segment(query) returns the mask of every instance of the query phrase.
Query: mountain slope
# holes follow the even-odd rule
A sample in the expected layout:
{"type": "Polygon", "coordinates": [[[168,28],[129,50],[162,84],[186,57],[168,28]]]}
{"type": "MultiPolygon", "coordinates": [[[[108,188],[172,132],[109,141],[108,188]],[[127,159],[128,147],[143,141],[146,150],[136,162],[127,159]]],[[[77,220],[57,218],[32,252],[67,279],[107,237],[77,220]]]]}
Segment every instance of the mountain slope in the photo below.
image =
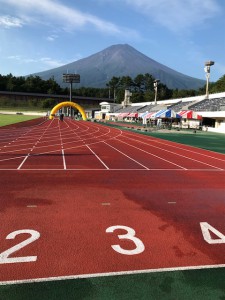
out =
{"type": "Polygon", "coordinates": [[[175,89],[175,88],[182,89],[197,89],[205,85],[205,81],[185,75],[155,61],[130,46],[126,44],[120,44],[111,46],[99,52],[88,57],[68,64],[57,68],[42,72],[33,74],[31,75],[37,75],[44,79],[48,79],[53,76],[58,83],[62,86],[65,86],[62,81],[62,74],[67,72],[72,73],[77,73],[81,75],[81,83],[76,85],[76,87],[80,86],[89,87],[99,87],[104,88],[113,76],[120,77],[125,76],[129,76],[132,78],[139,74],[149,73],[155,78],[159,79],[162,83],[166,84],[168,88],[175,89]]]}

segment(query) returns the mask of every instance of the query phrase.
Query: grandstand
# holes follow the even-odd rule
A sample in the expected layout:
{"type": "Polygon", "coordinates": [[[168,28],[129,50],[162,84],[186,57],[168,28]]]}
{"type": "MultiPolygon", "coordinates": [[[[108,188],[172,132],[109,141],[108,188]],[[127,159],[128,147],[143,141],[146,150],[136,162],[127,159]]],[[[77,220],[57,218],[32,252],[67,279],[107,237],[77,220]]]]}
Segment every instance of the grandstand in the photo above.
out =
{"type": "Polygon", "coordinates": [[[190,105],[189,108],[190,109],[196,111],[220,111],[224,110],[225,102],[225,97],[221,98],[207,99],[199,102],[195,104],[190,105]]]}
{"type": "Polygon", "coordinates": [[[120,114],[121,113],[128,113],[126,112],[130,113],[134,113],[140,111],[138,110],[144,107],[142,106],[132,106],[130,105],[124,108],[120,108],[119,110],[115,111],[120,114]]]}
{"type": "Polygon", "coordinates": [[[175,111],[176,112],[178,112],[185,109],[186,107],[189,108],[189,106],[192,102],[193,104],[193,101],[183,102],[182,100],[180,101],[179,102],[168,107],[169,108],[175,111]]]}
{"type": "MultiPolygon", "coordinates": [[[[120,105],[115,106],[113,111],[109,111],[105,116],[106,119],[112,119],[116,120],[119,115],[120,120],[124,118],[134,119],[134,120],[143,116],[143,114],[147,112],[150,113],[156,112],[162,110],[170,109],[177,113],[181,111],[188,110],[195,112],[196,113],[192,115],[197,115],[202,117],[202,125],[209,127],[209,131],[214,131],[221,132],[225,133],[225,92],[223,93],[211,94],[208,99],[203,96],[199,96],[191,97],[180,99],[166,100],[158,101],[157,105],[155,105],[155,102],[131,103],[127,106],[123,107],[120,105]],[[135,112],[138,116],[131,115],[129,118],[129,114],[134,114],[135,112]]],[[[102,111],[98,112],[98,116],[101,120],[101,112],[102,111]]]]}

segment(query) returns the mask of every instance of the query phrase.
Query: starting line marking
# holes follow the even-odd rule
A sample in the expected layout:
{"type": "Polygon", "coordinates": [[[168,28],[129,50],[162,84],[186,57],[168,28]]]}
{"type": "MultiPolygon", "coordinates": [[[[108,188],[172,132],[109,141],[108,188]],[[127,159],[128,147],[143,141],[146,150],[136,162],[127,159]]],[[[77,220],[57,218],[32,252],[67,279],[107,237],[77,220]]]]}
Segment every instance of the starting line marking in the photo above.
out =
{"type": "Polygon", "coordinates": [[[167,272],[182,271],[195,270],[212,269],[225,268],[225,264],[220,264],[216,265],[202,265],[198,266],[180,267],[169,268],[149,269],[144,270],[122,271],[118,272],[98,273],[89,274],[77,275],[60,276],[56,277],[41,278],[29,279],[20,280],[6,281],[2,281],[0,282],[0,286],[7,285],[21,284],[32,283],[48,282],[53,281],[72,280],[90,278],[104,277],[115,276],[131,275],[156,273],[167,272]]]}

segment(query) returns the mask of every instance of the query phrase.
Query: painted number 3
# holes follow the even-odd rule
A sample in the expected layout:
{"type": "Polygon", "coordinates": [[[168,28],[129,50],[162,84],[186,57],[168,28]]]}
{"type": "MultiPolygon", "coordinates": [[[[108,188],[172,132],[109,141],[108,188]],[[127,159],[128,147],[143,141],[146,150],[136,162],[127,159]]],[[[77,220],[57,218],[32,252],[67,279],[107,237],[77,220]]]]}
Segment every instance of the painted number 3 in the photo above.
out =
{"type": "Polygon", "coordinates": [[[118,225],[116,226],[112,226],[106,229],[107,234],[108,233],[111,233],[115,231],[116,230],[124,230],[128,233],[124,234],[118,235],[118,238],[122,240],[128,240],[132,241],[135,245],[135,249],[131,250],[128,250],[124,249],[119,245],[111,245],[112,248],[117,252],[121,254],[128,255],[134,255],[142,253],[145,249],[145,247],[143,243],[139,238],[135,237],[135,230],[129,227],[125,226],[118,225]]]}

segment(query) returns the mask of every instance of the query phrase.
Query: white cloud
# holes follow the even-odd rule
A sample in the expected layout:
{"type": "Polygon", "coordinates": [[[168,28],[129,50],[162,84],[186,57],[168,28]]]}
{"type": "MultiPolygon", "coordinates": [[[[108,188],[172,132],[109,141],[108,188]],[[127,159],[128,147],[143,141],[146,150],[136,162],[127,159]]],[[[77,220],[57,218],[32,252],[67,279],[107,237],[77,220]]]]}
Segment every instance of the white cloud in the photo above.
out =
{"type": "Polygon", "coordinates": [[[131,7],[135,8],[138,12],[147,16],[151,20],[153,20],[158,23],[172,31],[180,31],[191,28],[203,23],[207,20],[211,18],[216,17],[216,15],[222,13],[217,0],[206,0],[202,1],[196,0],[135,0],[116,0],[119,2],[123,2],[131,7]]]}
{"type": "Polygon", "coordinates": [[[53,34],[49,36],[46,38],[46,39],[51,42],[55,41],[58,37],[58,35],[53,34]]]}
{"type": "Polygon", "coordinates": [[[54,26],[59,26],[65,30],[77,30],[78,28],[82,28],[86,26],[91,26],[99,31],[112,35],[119,35],[121,36],[132,35],[134,38],[139,36],[135,30],[130,30],[127,28],[122,28],[113,23],[107,21],[99,18],[93,15],[84,13],[74,8],[65,5],[57,1],[49,0],[11,0],[0,0],[4,4],[13,6],[14,12],[16,8],[18,14],[21,14],[26,21],[30,20],[30,22],[40,22],[51,25],[54,24],[54,26]]]}
{"type": "Polygon", "coordinates": [[[8,56],[7,59],[16,60],[20,60],[21,58],[21,56],[17,55],[10,55],[12,56],[8,56]]]}
{"type": "Polygon", "coordinates": [[[21,19],[7,15],[3,15],[5,16],[0,16],[0,27],[8,28],[17,27],[22,27],[24,23],[23,22],[21,19]]]}
{"type": "MultiPolygon", "coordinates": [[[[10,55],[12,56],[8,56],[7,59],[16,61],[17,63],[22,64],[27,64],[38,65],[40,69],[45,69],[49,67],[52,68],[60,67],[61,66],[67,64],[73,60],[69,61],[64,61],[56,60],[50,57],[45,57],[33,58],[25,57],[21,55],[10,55]]],[[[78,57],[75,59],[73,61],[80,59],[80,55],[78,53],[78,57]]]]}
{"type": "Polygon", "coordinates": [[[55,68],[61,66],[65,64],[65,62],[60,61],[52,59],[53,58],[47,57],[43,57],[44,58],[40,58],[38,61],[45,64],[47,66],[52,67],[50,68],[55,68]]]}

